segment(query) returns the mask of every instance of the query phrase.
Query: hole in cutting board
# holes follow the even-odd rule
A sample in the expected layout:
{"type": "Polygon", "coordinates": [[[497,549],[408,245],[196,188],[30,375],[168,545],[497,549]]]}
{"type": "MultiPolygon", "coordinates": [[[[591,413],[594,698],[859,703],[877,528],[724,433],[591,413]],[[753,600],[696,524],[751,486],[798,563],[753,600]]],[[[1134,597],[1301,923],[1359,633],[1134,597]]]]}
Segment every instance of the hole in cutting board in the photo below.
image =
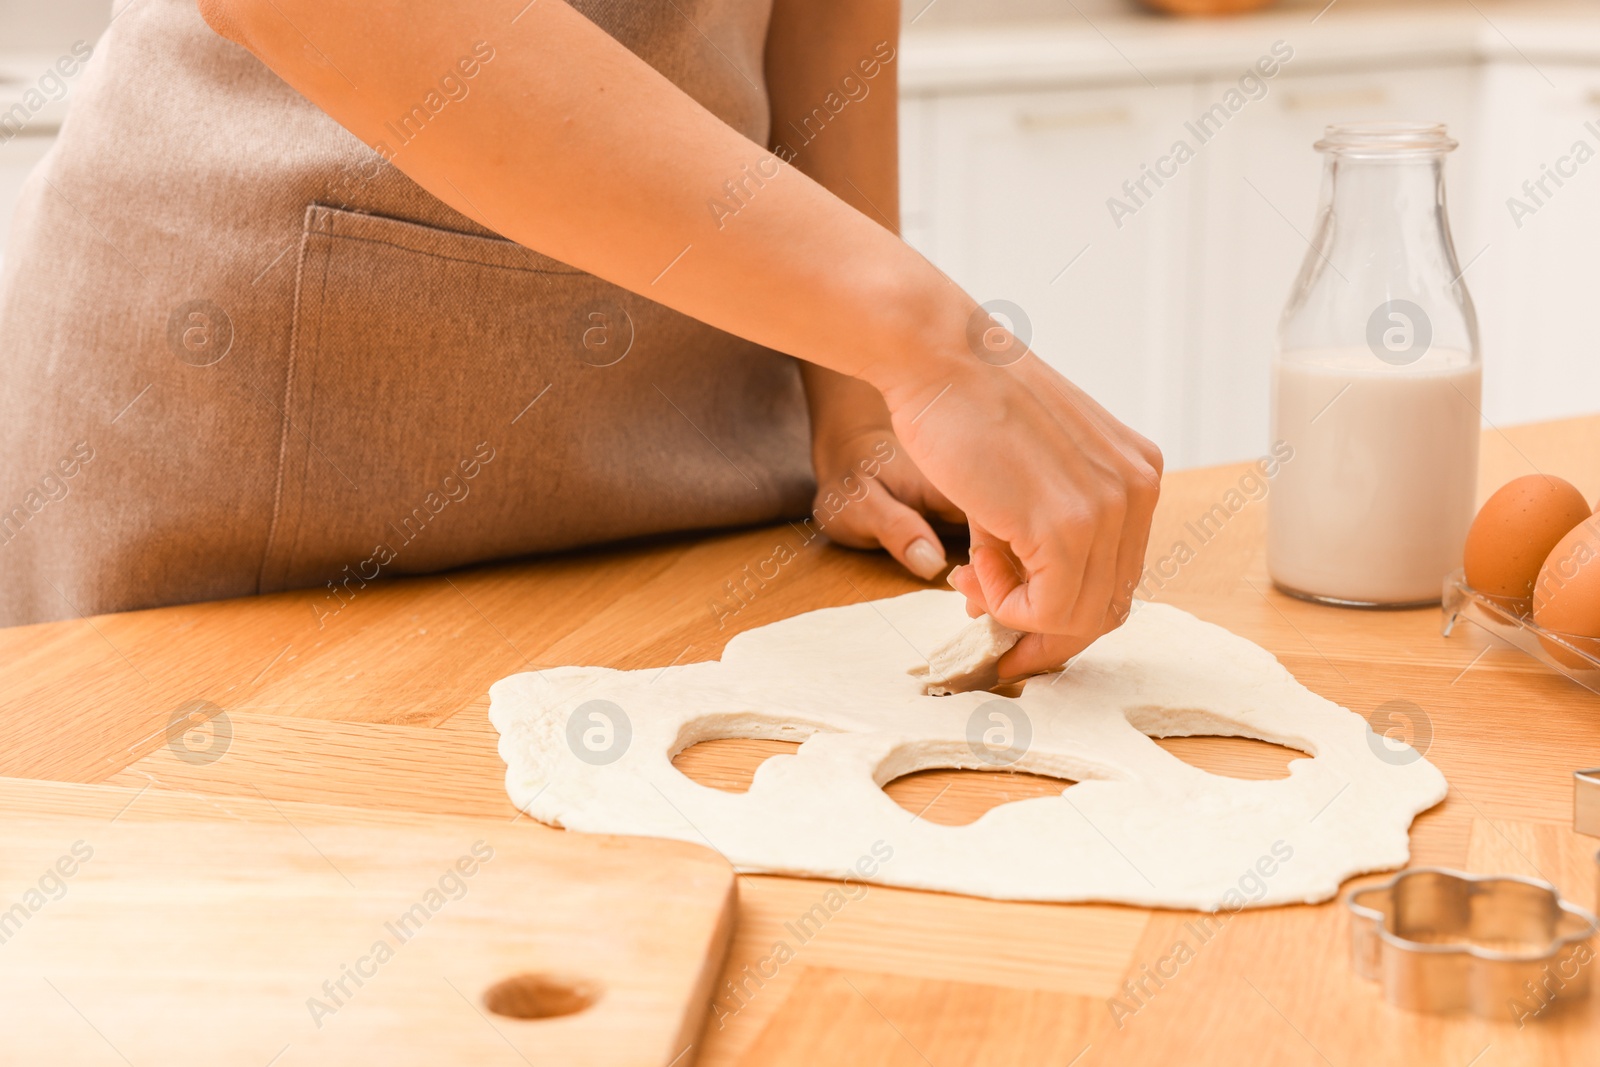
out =
{"type": "Polygon", "coordinates": [[[489,1011],[505,1017],[528,1020],[551,1018],[575,1014],[592,1006],[600,997],[600,989],[588,981],[544,974],[525,973],[497,982],[483,992],[483,1004],[489,1011]]]}
{"type": "Polygon", "coordinates": [[[1006,803],[1046,796],[1058,796],[1075,783],[1070,780],[1023,772],[1003,770],[986,771],[949,768],[933,768],[910,772],[883,785],[884,792],[907,812],[939,825],[962,826],[971,824],[987,812],[1006,803]]]}
{"type": "Polygon", "coordinates": [[[690,779],[702,785],[733,793],[747,793],[757,768],[769,758],[780,755],[791,755],[800,747],[800,743],[771,739],[737,738],[724,738],[698,742],[679,752],[672,760],[673,766],[690,779]]]}
{"type": "Polygon", "coordinates": [[[1151,739],[1170,754],[1196,768],[1219,776],[1248,780],[1277,780],[1289,777],[1288,763],[1297,759],[1310,758],[1310,754],[1286,746],[1250,738],[1215,735],[1198,735],[1151,739]]]}

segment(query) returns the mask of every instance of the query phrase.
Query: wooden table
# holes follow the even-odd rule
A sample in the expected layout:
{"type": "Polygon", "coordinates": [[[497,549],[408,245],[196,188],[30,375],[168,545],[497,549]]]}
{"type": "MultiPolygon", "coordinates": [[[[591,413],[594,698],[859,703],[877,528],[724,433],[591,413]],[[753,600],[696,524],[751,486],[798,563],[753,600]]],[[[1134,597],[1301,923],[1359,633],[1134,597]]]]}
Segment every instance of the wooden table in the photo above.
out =
{"type": "MultiPolygon", "coordinates": [[[[512,820],[486,706],[491,682],[529,666],[581,663],[636,668],[717,657],[732,633],[819,607],[896,594],[919,587],[885,558],[814,543],[721,627],[711,603],[741,568],[800,538],[784,526],[371,585],[319,626],[317,590],[0,630],[0,774],[191,792],[225,809],[233,796],[512,820]],[[168,729],[175,711],[190,706],[226,716],[185,735],[168,729]],[[193,758],[214,744],[220,759],[193,758]]],[[[1171,953],[1195,915],[1124,907],[1017,904],[875,887],[839,912],[769,980],[747,971],[828,888],[828,883],[772,877],[742,878],[739,929],[699,1054],[700,1064],[1081,1064],[1476,1065],[1594,1063],[1600,1055],[1600,993],[1578,1011],[1527,1026],[1408,1015],[1389,1008],[1348,968],[1346,910],[1338,903],[1240,913],[1162,985],[1131,999],[1124,986],[1171,953]],[[1114,1019],[1112,997],[1137,1010],[1114,1019]]],[[[1571,771],[1600,764],[1600,698],[1475,632],[1442,639],[1438,611],[1351,612],[1296,602],[1269,589],[1262,553],[1266,504],[1251,500],[1202,544],[1188,525],[1241,484],[1243,464],[1169,475],[1151,544],[1152,561],[1186,537],[1196,554],[1156,595],[1270,648],[1308,687],[1366,716],[1394,700],[1416,705],[1414,740],[1450,779],[1450,798],[1414,824],[1413,862],[1547,877],[1580,903],[1596,900],[1595,840],[1571,832],[1571,771]]],[[[1483,487],[1535,470],[1566,476],[1593,498],[1600,492],[1600,417],[1485,432],[1483,487]]],[[[938,821],[967,822],[998,802],[1062,788],[1030,776],[932,771],[889,785],[907,811],[938,821]]],[[[1185,738],[1168,749],[1208,769],[1243,775],[1282,775],[1288,751],[1253,742],[1185,738]]],[[[685,772],[711,785],[736,786],[780,743],[727,741],[698,746],[679,758],[685,772]]],[[[521,833],[557,833],[522,819],[521,833]]]]}

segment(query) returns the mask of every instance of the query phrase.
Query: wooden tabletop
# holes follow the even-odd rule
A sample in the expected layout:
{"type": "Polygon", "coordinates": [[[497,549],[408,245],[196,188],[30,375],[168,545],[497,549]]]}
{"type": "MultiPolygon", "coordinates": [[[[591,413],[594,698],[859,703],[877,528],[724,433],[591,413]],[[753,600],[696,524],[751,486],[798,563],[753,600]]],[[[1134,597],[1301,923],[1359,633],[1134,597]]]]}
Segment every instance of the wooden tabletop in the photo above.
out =
{"type": "MultiPolygon", "coordinates": [[[[186,792],[225,808],[230,796],[512,820],[486,697],[493,680],[537,665],[596,664],[628,669],[715,658],[733,633],[816,608],[897,594],[920,587],[883,556],[840,550],[784,526],[368,585],[338,614],[319,618],[316,590],[0,630],[0,774],[186,792]],[[799,555],[737,613],[727,616],[724,583],[786,541],[799,555]],[[171,729],[175,712],[197,715],[190,731],[171,729]]],[[[1347,963],[1348,919],[1341,903],[1241,912],[1203,944],[1187,925],[1197,914],[1111,906],[1016,904],[877,887],[840,909],[769,978],[752,977],[791,921],[821,900],[830,883],[764,876],[741,878],[739,927],[699,1052],[699,1064],[1076,1064],[1475,1065],[1593,1063],[1600,1044],[1600,991],[1578,1010],[1526,1024],[1411,1015],[1387,1007],[1347,963]]],[[[1155,595],[1271,649],[1306,686],[1365,716],[1404,711],[1411,739],[1450,779],[1450,797],[1413,826],[1413,863],[1544,877],[1585,906],[1597,899],[1596,840],[1571,832],[1572,771],[1600,765],[1600,698],[1475,631],[1441,638],[1439,611],[1357,612],[1300,603],[1270,589],[1263,560],[1265,501],[1250,500],[1202,543],[1189,524],[1238,487],[1249,468],[1241,465],[1169,474],[1151,543],[1152,562],[1185,538],[1195,554],[1155,595]]],[[[1600,417],[1485,432],[1482,488],[1534,470],[1562,476],[1600,496],[1600,417]]],[[[966,823],[997,803],[1063,788],[1029,775],[930,770],[890,784],[887,791],[915,817],[966,823]]],[[[1264,743],[1203,738],[1162,742],[1173,753],[1210,770],[1245,776],[1281,776],[1291,752],[1264,743]]],[[[698,745],[678,758],[685,772],[709,785],[737,789],[781,742],[727,741],[698,745]]],[[[557,833],[521,819],[520,833],[557,833]]]]}

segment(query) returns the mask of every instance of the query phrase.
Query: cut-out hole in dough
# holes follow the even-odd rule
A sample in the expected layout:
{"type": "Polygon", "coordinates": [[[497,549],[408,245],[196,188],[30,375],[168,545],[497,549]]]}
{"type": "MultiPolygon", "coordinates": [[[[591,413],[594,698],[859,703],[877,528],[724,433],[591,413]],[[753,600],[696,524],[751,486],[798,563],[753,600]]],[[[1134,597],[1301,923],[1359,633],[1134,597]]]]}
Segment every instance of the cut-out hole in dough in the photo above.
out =
{"type": "Polygon", "coordinates": [[[1200,735],[1151,739],[1171,755],[1203,771],[1225,777],[1250,780],[1270,780],[1283,779],[1289,776],[1288,764],[1294,760],[1309,758],[1308,753],[1269,742],[1234,736],[1200,735]]]}
{"type": "Polygon", "coordinates": [[[1314,758],[1315,752],[1272,741],[1244,736],[1237,725],[1218,715],[1204,710],[1134,707],[1123,710],[1127,721],[1171,755],[1203,771],[1225,777],[1248,780],[1279,780],[1289,777],[1288,764],[1297,759],[1314,758]]]}
{"type": "Polygon", "coordinates": [[[673,766],[690,779],[702,785],[732,793],[747,793],[759,766],[772,756],[791,755],[800,747],[800,743],[770,739],[740,738],[723,738],[698,742],[678,753],[672,760],[673,766]]]}
{"type": "Polygon", "coordinates": [[[1007,803],[1046,796],[1059,796],[1075,782],[1031,773],[1002,770],[974,770],[947,768],[932,768],[902,775],[883,786],[885,793],[905,810],[930,822],[948,826],[964,826],[974,822],[988,811],[1007,803]]]}

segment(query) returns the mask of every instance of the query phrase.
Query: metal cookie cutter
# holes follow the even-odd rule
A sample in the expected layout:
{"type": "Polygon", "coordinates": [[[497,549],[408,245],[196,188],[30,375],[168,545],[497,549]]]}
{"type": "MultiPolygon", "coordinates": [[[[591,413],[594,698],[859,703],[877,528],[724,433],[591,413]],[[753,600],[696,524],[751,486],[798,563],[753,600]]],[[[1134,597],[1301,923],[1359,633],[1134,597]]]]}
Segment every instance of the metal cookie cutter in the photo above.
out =
{"type": "Polygon", "coordinates": [[[1345,900],[1352,914],[1352,965],[1359,976],[1381,982],[1386,1001],[1405,1010],[1444,1013],[1471,1011],[1480,1017],[1521,1021],[1541,1015],[1554,1003],[1567,1004],[1587,997],[1597,923],[1595,915],[1561,900],[1555,887],[1547,883],[1512,876],[1480,876],[1439,868],[1414,868],[1384,883],[1355,889],[1345,900]]]}
{"type": "Polygon", "coordinates": [[[1600,836],[1600,768],[1574,772],[1574,830],[1579,833],[1592,836],[1600,836]]]}

